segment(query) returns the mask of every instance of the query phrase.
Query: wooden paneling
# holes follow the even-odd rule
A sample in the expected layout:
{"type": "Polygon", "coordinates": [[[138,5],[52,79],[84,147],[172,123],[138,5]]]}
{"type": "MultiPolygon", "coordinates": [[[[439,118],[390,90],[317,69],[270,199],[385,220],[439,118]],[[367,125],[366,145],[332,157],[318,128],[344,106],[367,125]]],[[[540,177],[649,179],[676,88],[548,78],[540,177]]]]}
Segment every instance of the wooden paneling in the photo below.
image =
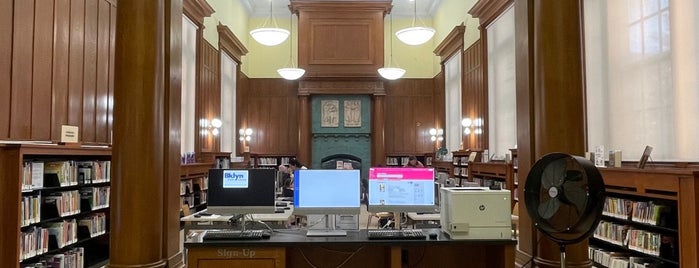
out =
{"type": "Polygon", "coordinates": [[[14,0],[0,0],[0,33],[3,33],[3,38],[0,38],[0,139],[9,139],[10,114],[11,93],[12,61],[13,26],[13,4],[14,0]]]}
{"type": "Polygon", "coordinates": [[[111,110],[109,106],[112,98],[110,88],[112,72],[111,61],[113,50],[116,8],[111,0],[72,0],[16,1],[1,0],[0,5],[0,30],[8,35],[0,41],[0,108],[0,139],[54,141],[60,140],[61,125],[74,125],[79,127],[82,133],[79,138],[82,143],[109,143],[111,110]]]}
{"type": "Polygon", "coordinates": [[[33,42],[34,22],[34,1],[14,1],[14,23],[12,65],[12,83],[10,119],[10,139],[29,139],[30,135],[31,115],[31,105],[32,89],[32,74],[33,42]]]}
{"type": "Polygon", "coordinates": [[[242,62],[242,56],[247,55],[248,51],[239,39],[235,35],[228,26],[219,23],[217,26],[217,31],[219,35],[219,49],[227,53],[232,59],[239,64],[242,62]]]}
{"type": "Polygon", "coordinates": [[[248,86],[243,88],[237,88],[245,98],[238,102],[238,128],[251,128],[255,131],[249,144],[251,152],[261,154],[285,154],[296,155],[298,148],[299,137],[298,98],[297,93],[298,82],[281,79],[274,79],[261,78],[257,79],[247,79],[248,86]]]}
{"type": "MultiPolygon", "coordinates": [[[[195,116],[196,122],[201,122],[198,120],[208,120],[208,122],[215,118],[220,119],[220,97],[221,99],[219,74],[220,64],[220,52],[204,39],[201,51],[201,61],[202,65],[199,79],[200,83],[196,93],[196,112],[195,116]]],[[[196,124],[198,128],[196,132],[200,135],[199,152],[216,152],[220,150],[220,137],[212,135],[206,126],[200,124],[196,124]]]]}
{"type": "Polygon", "coordinates": [[[390,10],[390,1],[385,0],[366,2],[334,1],[302,1],[296,0],[291,2],[292,11],[299,15],[298,30],[299,41],[298,48],[299,66],[307,71],[304,77],[377,77],[376,69],[382,67],[384,62],[384,14],[390,10]]]}
{"type": "Polygon", "coordinates": [[[53,58],[52,70],[53,74],[52,79],[52,88],[53,102],[51,106],[51,137],[60,137],[61,130],[60,125],[68,123],[68,102],[69,90],[68,86],[69,70],[66,66],[69,62],[70,34],[70,24],[71,0],[55,0],[54,19],[54,35],[53,58]]]}
{"type": "MultiPolygon", "coordinates": [[[[462,68],[463,72],[462,76],[463,80],[462,99],[462,118],[482,118],[487,121],[487,105],[488,101],[487,96],[487,89],[485,85],[486,80],[483,61],[485,52],[483,48],[482,41],[478,40],[463,52],[462,68]]],[[[465,149],[485,149],[488,145],[488,131],[487,123],[484,132],[480,135],[473,133],[464,136],[463,141],[465,149]]]]}
{"type": "Polygon", "coordinates": [[[114,102],[113,98],[114,94],[114,80],[115,58],[115,42],[117,9],[116,6],[110,6],[110,30],[109,34],[110,38],[109,47],[110,52],[109,75],[109,86],[107,99],[108,99],[107,121],[108,135],[108,143],[112,143],[113,129],[113,120],[114,102]]]}
{"type": "Polygon", "coordinates": [[[435,106],[436,101],[433,88],[434,84],[433,79],[399,79],[401,80],[392,81],[385,83],[386,88],[385,107],[385,142],[384,140],[386,154],[404,153],[411,154],[419,154],[436,151],[435,143],[430,140],[429,129],[439,127],[436,123],[435,106]]]}

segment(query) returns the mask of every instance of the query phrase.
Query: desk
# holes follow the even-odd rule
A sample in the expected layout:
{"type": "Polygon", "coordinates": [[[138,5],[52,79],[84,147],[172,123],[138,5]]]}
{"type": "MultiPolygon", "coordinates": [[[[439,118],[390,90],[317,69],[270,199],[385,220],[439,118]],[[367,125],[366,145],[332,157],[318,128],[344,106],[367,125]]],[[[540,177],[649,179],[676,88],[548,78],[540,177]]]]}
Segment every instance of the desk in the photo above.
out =
{"type": "Polygon", "coordinates": [[[419,222],[434,221],[439,222],[441,217],[439,213],[431,213],[419,214],[414,212],[410,212],[406,214],[408,218],[412,223],[414,229],[415,227],[415,222],[419,222]]]}
{"type": "MultiPolygon", "coordinates": [[[[185,223],[184,228],[185,233],[191,229],[200,229],[231,228],[228,223],[231,218],[236,218],[237,216],[226,215],[198,216],[207,210],[203,210],[196,213],[180,218],[180,221],[185,223]]],[[[293,213],[293,207],[287,207],[290,209],[285,209],[283,213],[255,214],[247,214],[247,221],[253,220],[251,221],[275,222],[284,223],[289,220],[293,213]]]]}
{"type": "Polygon", "coordinates": [[[306,237],[304,230],[280,230],[273,233],[270,239],[249,241],[201,241],[201,234],[187,239],[183,245],[187,250],[187,262],[189,268],[240,267],[269,267],[273,268],[322,267],[351,267],[374,268],[433,267],[514,268],[514,250],[516,243],[515,239],[499,240],[451,240],[437,229],[423,229],[425,233],[439,232],[437,239],[413,240],[367,240],[367,230],[349,231],[347,237],[306,237]]]}

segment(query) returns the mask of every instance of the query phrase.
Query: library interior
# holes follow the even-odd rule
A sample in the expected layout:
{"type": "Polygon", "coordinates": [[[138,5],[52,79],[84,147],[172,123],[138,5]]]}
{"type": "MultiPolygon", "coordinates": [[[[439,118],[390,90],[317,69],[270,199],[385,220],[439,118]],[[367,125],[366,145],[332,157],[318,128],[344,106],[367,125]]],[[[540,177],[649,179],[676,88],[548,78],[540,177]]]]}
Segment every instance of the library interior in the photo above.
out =
{"type": "Polygon", "coordinates": [[[699,120],[699,5],[690,1],[648,0],[609,1],[451,0],[0,0],[0,116],[0,263],[5,267],[31,268],[286,267],[568,267],[657,268],[699,267],[699,120]]]}

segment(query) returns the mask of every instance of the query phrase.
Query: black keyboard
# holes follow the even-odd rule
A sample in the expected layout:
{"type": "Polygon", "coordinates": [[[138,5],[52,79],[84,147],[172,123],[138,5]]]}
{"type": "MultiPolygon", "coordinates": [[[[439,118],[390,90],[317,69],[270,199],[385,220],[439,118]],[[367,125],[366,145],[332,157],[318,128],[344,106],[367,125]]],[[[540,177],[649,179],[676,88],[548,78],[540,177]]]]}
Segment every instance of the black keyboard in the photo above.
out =
{"type": "Polygon", "coordinates": [[[426,239],[426,235],[419,229],[406,229],[402,230],[368,230],[368,239],[373,240],[422,240],[426,239]]]}
{"type": "Polygon", "coordinates": [[[266,237],[263,230],[247,230],[243,231],[237,230],[209,230],[204,234],[203,239],[205,241],[231,240],[260,240],[266,237]]]}

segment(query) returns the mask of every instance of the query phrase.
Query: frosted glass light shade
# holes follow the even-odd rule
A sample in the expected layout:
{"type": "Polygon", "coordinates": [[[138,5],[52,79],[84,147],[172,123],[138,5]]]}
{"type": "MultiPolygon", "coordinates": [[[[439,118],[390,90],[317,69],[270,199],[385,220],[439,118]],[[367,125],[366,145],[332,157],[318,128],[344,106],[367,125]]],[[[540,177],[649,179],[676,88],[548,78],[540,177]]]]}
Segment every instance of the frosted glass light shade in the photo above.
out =
{"type": "Polygon", "coordinates": [[[277,70],[277,71],[281,77],[287,80],[295,80],[299,78],[304,75],[305,71],[304,69],[296,68],[282,68],[277,70]]]}
{"type": "Polygon", "coordinates": [[[382,68],[378,69],[378,73],[384,78],[390,80],[395,80],[400,78],[404,75],[406,71],[404,69],[400,68],[390,67],[386,67],[388,68],[382,68]]]}
{"type": "Polygon", "coordinates": [[[291,33],[287,30],[279,28],[260,28],[250,31],[251,36],[258,42],[263,45],[268,46],[274,46],[279,44],[283,42],[287,39],[290,34],[291,33]]]}
{"type": "Polygon", "coordinates": [[[412,27],[403,29],[396,32],[396,37],[404,43],[410,45],[420,45],[425,43],[431,39],[435,33],[435,29],[427,27],[412,27]]]}

